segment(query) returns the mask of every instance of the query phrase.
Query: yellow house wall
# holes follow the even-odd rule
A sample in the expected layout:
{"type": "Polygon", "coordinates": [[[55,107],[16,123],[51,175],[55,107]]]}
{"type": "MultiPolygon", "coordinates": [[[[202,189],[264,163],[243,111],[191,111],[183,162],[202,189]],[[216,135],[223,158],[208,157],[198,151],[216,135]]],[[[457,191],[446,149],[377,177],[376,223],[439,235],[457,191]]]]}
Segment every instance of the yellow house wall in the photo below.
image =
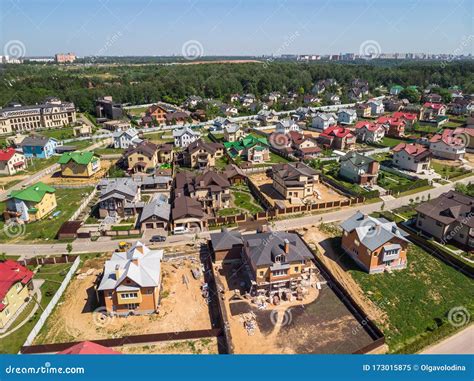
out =
{"type": "Polygon", "coordinates": [[[57,207],[56,197],[54,193],[46,193],[42,200],[34,206],[34,207],[38,209],[37,213],[31,214],[30,213],[30,218],[33,220],[38,220],[43,218],[47,215],[57,207]]]}
{"type": "Polygon", "coordinates": [[[92,167],[92,163],[87,164],[89,165],[84,165],[78,164],[71,160],[66,164],[62,164],[61,167],[61,175],[64,177],[89,177],[93,175],[92,167]]]}
{"type": "Polygon", "coordinates": [[[28,289],[26,286],[21,285],[19,290],[16,289],[16,285],[22,283],[16,283],[11,287],[6,296],[5,299],[8,303],[8,304],[4,310],[0,312],[0,327],[3,327],[18,310],[24,303],[29,294],[28,289]],[[7,312],[8,310],[8,316],[7,312]]]}
{"type": "Polygon", "coordinates": [[[151,159],[141,154],[133,153],[128,158],[128,167],[131,171],[137,162],[142,162],[146,163],[146,170],[150,169],[154,169],[157,165],[158,164],[157,155],[153,155],[153,158],[151,159]]]}

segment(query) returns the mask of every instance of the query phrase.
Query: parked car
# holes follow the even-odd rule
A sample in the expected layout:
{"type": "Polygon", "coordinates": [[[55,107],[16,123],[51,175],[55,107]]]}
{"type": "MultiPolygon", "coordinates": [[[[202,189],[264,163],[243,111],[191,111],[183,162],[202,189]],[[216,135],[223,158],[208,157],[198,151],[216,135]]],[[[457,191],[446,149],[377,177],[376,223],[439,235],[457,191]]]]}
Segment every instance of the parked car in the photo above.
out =
{"type": "Polygon", "coordinates": [[[190,232],[188,228],[181,226],[176,227],[173,231],[173,234],[177,235],[181,234],[185,234],[190,232]]]}
{"type": "Polygon", "coordinates": [[[164,242],[166,241],[166,237],[164,236],[159,235],[155,235],[150,238],[150,242],[164,242]]]}

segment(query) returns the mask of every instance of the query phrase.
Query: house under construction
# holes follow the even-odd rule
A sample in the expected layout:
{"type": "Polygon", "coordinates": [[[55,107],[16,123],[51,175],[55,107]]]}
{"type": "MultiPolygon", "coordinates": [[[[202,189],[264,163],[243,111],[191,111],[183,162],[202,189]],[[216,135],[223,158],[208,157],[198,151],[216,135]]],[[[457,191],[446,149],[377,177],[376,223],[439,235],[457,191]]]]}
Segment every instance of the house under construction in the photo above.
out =
{"type": "Polygon", "coordinates": [[[223,262],[227,260],[235,261],[240,260],[244,266],[250,281],[249,293],[254,296],[263,295],[279,299],[286,299],[303,294],[304,290],[312,286],[316,281],[316,267],[313,261],[313,255],[302,240],[297,234],[284,232],[270,232],[242,235],[237,232],[224,231],[211,235],[210,246],[215,258],[223,262]],[[236,256],[239,251],[239,257],[236,256]]]}

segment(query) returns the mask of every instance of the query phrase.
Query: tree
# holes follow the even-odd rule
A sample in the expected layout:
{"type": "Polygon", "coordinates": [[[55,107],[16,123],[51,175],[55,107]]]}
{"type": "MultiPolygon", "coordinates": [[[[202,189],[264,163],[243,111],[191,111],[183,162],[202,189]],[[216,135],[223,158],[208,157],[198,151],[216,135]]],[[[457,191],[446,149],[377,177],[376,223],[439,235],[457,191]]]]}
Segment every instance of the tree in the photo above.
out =
{"type": "Polygon", "coordinates": [[[70,243],[68,243],[66,247],[66,249],[69,255],[72,251],[73,249],[73,247],[71,243],[70,243]]]}
{"type": "Polygon", "coordinates": [[[407,99],[410,103],[419,103],[421,97],[419,93],[416,89],[412,88],[406,88],[400,92],[399,97],[399,98],[403,99],[407,99]]]}

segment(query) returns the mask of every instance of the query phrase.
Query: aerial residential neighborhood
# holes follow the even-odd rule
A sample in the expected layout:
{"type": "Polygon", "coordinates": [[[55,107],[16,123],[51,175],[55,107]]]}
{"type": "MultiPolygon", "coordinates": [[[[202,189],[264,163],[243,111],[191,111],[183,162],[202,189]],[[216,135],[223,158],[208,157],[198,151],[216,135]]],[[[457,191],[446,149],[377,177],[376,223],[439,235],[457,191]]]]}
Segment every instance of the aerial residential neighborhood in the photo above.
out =
{"type": "MultiPolygon", "coordinates": [[[[136,56],[125,49],[121,39],[132,41],[127,26],[115,40],[86,55],[81,33],[61,45],[51,36],[50,55],[32,53],[0,56],[0,136],[0,354],[214,354],[315,354],[366,355],[435,353],[474,354],[472,335],[474,308],[474,64],[471,54],[407,53],[390,53],[376,45],[389,44],[380,37],[366,41],[374,46],[354,53],[290,54],[300,43],[297,36],[269,55],[205,55],[200,40],[186,41],[181,53],[159,54],[150,42],[148,55],[136,56]]],[[[239,31],[227,16],[212,30],[226,38],[231,29],[236,31],[227,48],[241,49],[256,37],[243,25],[239,31]]],[[[370,19],[348,26],[357,37],[370,19]]],[[[154,35],[159,42],[176,39],[174,26],[166,36],[154,35]]],[[[197,4],[192,13],[204,24],[209,23],[197,4]]],[[[333,18],[335,35],[343,23],[333,18]]],[[[166,29],[168,14],[157,17],[166,29]]],[[[148,10],[136,17],[149,20],[148,10]]]]}

